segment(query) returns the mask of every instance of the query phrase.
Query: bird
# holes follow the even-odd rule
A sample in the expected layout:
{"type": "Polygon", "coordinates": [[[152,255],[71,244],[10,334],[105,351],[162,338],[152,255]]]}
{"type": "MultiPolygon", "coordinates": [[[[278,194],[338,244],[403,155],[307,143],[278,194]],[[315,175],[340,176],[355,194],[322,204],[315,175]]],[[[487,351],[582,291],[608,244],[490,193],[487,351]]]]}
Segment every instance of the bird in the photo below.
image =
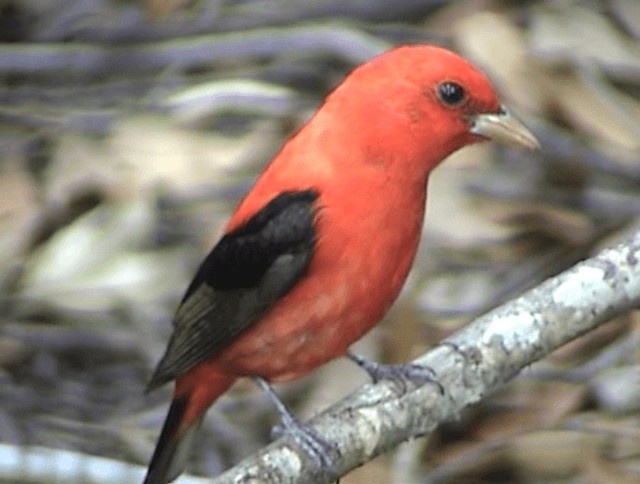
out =
{"type": "Polygon", "coordinates": [[[412,266],[422,231],[429,174],[445,158],[462,147],[487,140],[528,149],[540,147],[536,137],[501,104],[495,88],[480,69],[453,51],[435,45],[410,45],[393,48],[356,67],[330,92],[312,117],[284,143],[231,215],[223,234],[197,270],[174,316],[172,336],[146,390],[151,390],[175,380],[172,402],[146,475],[145,484],[158,484],[172,481],[184,470],[195,434],[208,408],[241,377],[252,377],[275,403],[285,422],[308,452],[322,454],[322,439],[299,428],[269,384],[293,380],[338,357],[348,356],[376,378],[385,367],[350,354],[349,347],[383,318],[398,295],[412,266]]]}

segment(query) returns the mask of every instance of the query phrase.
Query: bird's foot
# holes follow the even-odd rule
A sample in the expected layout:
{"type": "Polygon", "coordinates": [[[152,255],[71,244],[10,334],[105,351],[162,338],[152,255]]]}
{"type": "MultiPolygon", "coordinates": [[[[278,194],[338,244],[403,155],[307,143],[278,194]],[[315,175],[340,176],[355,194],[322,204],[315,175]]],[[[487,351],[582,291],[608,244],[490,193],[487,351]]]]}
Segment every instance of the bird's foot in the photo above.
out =
{"type": "Polygon", "coordinates": [[[272,438],[278,438],[284,435],[290,435],[298,446],[314,461],[316,465],[322,469],[333,478],[337,478],[338,474],[332,454],[339,454],[339,450],[336,445],[328,441],[314,429],[301,423],[288,409],[280,399],[267,381],[259,377],[255,377],[256,381],[275,406],[281,420],[281,424],[274,426],[272,430],[272,438]]]}
{"type": "Polygon", "coordinates": [[[328,472],[333,476],[337,476],[335,469],[335,463],[330,454],[337,452],[337,446],[327,441],[311,427],[305,425],[301,423],[294,417],[290,414],[286,415],[280,414],[282,424],[273,427],[272,432],[272,438],[278,438],[285,434],[290,435],[301,449],[310,457],[314,460],[315,464],[328,472]]]}
{"type": "Polygon", "coordinates": [[[437,379],[434,370],[427,366],[412,363],[404,364],[382,364],[368,360],[349,351],[346,356],[368,373],[374,383],[377,383],[382,380],[390,380],[398,385],[402,393],[406,393],[408,381],[420,385],[429,383],[437,386],[440,393],[444,395],[444,389],[437,379]]]}

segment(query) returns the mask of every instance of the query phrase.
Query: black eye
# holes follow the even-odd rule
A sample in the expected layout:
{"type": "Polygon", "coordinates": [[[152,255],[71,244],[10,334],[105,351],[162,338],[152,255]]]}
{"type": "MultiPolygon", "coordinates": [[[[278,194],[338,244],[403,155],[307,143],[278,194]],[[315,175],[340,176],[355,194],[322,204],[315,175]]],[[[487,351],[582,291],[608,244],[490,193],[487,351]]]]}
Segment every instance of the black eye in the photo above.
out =
{"type": "Polygon", "coordinates": [[[462,103],[466,96],[465,92],[462,86],[454,82],[447,81],[443,83],[438,86],[438,96],[442,102],[446,105],[450,107],[455,107],[462,103]]]}

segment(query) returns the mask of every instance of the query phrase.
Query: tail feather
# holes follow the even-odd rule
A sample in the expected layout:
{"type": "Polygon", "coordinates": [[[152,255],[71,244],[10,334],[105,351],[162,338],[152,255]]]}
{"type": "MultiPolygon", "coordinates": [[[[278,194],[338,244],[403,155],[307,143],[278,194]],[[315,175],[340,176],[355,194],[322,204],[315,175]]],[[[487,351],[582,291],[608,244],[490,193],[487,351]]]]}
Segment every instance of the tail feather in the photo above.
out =
{"type": "Polygon", "coordinates": [[[175,393],[145,478],[144,484],[165,484],[172,481],[180,475],[185,469],[194,440],[206,412],[213,402],[232,385],[237,377],[222,373],[213,365],[202,364],[179,378],[176,383],[175,393]]]}
{"type": "Polygon", "coordinates": [[[187,403],[186,399],[174,399],[172,402],[145,478],[144,484],[164,484],[172,481],[184,470],[195,435],[203,418],[186,428],[181,428],[187,403]]]}

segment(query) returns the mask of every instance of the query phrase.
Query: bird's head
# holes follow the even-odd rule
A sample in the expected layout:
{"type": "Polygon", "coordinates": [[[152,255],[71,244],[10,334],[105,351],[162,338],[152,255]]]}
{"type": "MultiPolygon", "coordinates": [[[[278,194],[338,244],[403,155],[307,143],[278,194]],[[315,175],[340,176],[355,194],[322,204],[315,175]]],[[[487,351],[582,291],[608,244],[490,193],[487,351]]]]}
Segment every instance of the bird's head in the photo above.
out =
{"type": "Polygon", "coordinates": [[[331,95],[321,110],[333,115],[329,123],[335,136],[338,129],[346,135],[362,141],[368,161],[393,164],[398,159],[419,161],[428,171],[452,152],[466,145],[490,139],[500,143],[529,148],[539,147],[537,140],[526,127],[514,118],[500,102],[492,84],[478,68],[457,54],[440,47],[421,45],[401,47],[388,51],[355,69],[331,95]]]}

